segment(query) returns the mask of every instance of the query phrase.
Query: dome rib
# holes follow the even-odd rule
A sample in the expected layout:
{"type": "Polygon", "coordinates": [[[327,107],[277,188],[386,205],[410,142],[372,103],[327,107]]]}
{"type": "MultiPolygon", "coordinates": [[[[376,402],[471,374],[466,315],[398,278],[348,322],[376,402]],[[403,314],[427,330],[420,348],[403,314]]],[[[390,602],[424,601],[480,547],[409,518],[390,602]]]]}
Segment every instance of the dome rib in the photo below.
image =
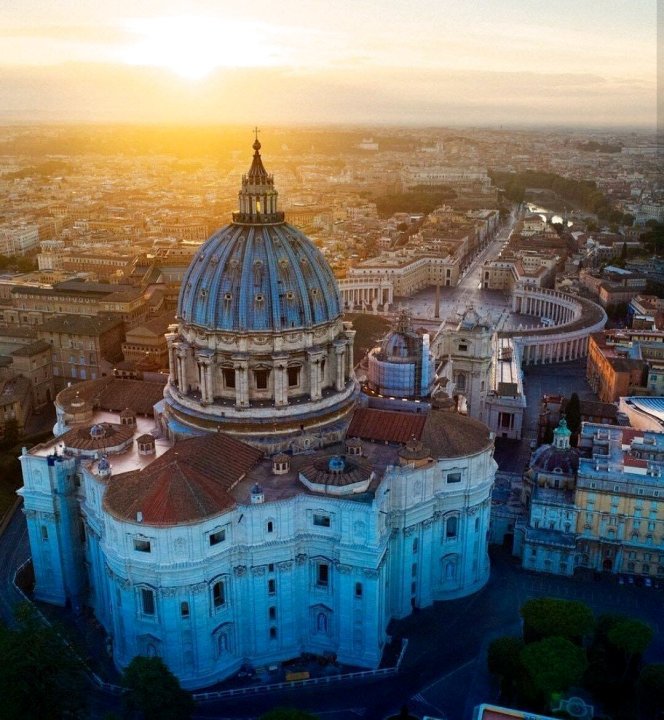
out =
{"type": "MultiPolygon", "coordinates": [[[[288,257],[290,264],[290,272],[294,279],[293,287],[288,289],[295,293],[298,298],[302,315],[297,319],[305,326],[311,325],[314,321],[307,295],[307,285],[301,271],[301,265],[297,256],[291,245],[289,239],[282,230],[282,228],[276,228],[276,233],[279,239],[281,246],[288,257]]],[[[286,314],[285,316],[288,321],[292,319],[286,314]]]]}

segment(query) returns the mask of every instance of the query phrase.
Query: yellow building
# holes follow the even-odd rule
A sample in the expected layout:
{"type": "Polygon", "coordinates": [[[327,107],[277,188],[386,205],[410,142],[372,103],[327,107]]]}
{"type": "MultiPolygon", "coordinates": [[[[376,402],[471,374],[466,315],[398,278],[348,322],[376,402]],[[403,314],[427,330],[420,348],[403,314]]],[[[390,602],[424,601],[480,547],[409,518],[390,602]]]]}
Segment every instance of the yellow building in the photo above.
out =
{"type": "Polygon", "coordinates": [[[576,565],[598,571],[608,571],[643,577],[645,583],[664,578],[664,433],[590,423],[584,423],[579,439],[579,446],[582,456],[579,462],[575,499],[577,510],[577,550],[576,565]]]}

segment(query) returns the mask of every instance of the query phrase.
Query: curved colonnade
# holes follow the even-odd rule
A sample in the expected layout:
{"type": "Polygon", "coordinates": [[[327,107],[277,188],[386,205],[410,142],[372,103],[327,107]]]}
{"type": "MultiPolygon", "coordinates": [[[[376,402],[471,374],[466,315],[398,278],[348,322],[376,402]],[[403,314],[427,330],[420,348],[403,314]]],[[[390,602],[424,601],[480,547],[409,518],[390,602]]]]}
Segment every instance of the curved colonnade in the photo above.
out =
{"type": "Polygon", "coordinates": [[[524,364],[546,364],[573,360],[587,356],[588,336],[603,329],[607,321],[607,316],[603,308],[587,299],[573,296],[559,291],[535,287],[516,288],[512,294],[512,312],[548,319],[554,324],[549,327],[543,327],[505,331],[498,333],[502,337],[511,337],[518,350],[524,364]]]}

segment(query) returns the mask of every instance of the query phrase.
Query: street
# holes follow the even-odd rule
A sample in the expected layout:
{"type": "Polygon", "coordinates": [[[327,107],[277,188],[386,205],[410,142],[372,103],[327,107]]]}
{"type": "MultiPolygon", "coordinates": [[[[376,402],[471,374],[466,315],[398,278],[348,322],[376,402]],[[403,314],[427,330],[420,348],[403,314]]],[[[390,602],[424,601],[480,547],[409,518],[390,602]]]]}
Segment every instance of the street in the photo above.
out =
{"type": "Polygon", "coordinates": [[[437,328],[445,321],[457,319],[468,307],[472,306],[491,321],[497,329],[515,329],[519,327],[537,326],[538,320],[532,317],[520,315],[511,315],[511,297],[506,291],[481,289],[482,277],[482,267],[485,261],[497,257],[506,243],[518,218],[514,211],[491,242],[475,256],[463,274],[457,286],[453,287],[440,286],[440,319],[434,319],[436,290],[434,287],[425,288],[411,297],[397,299],[396,304],[409,308],[412,317],[419,324],[437,328]]]}

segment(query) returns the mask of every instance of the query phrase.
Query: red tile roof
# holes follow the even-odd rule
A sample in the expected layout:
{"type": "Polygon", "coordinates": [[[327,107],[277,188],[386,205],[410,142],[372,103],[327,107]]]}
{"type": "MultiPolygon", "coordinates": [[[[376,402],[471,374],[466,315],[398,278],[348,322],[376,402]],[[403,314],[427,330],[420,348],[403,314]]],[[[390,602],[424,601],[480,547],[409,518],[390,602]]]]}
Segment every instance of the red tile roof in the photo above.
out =
{"type": "Polygon", "coordinates": [[[427,416],[426,414],[420,414],[382,410],[370,408],[358,408],[354,414],[347,435],[351,437],[358,437],[376,442],[384,442],[405,443],[414,437],[419,440],[423,432],[427,416]]]}
{"type": "Polygon", "coordinates": [[[125,473],[111,478],[105,498],[105,508],[113,515],[129,521],[136,521],[138,512],[142,514],[142,523],[149,525],[169,525],[194,521],[213,516],[236,504],[229,492],[262,458],[262,452],[225,434],[215,433],[208,435],[181,441],[144,469],[125,473]]]}
{"type": "Polygon", "coordinates": [[[633,457],[626,453],[625,453],[623,461],[624,465],[628,467],[648,468],[648,460],[633,457]]]}

